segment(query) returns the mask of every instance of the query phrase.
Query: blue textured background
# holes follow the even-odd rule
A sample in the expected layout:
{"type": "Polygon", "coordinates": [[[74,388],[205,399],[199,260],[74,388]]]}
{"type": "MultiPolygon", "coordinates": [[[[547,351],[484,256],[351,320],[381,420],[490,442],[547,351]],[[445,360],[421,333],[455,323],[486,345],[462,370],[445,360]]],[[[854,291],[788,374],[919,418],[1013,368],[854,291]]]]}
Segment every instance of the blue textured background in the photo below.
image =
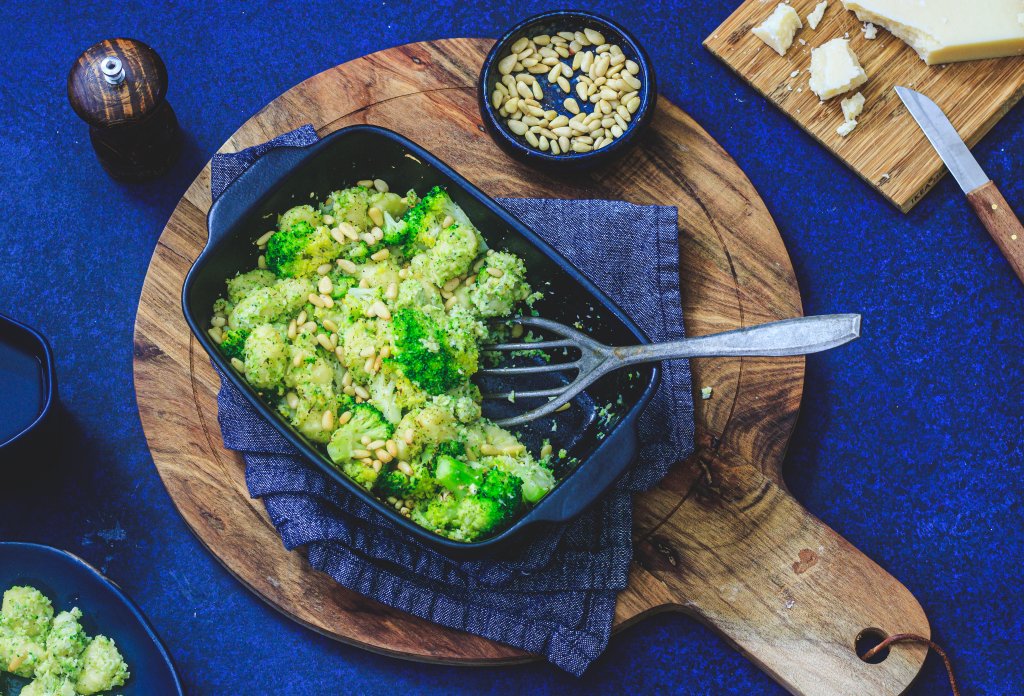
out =
{"type": "MultiPolygon", "coordinates": [[[[339,645],[284,619],[242,588],[199,546],[174,509],[153,468],[138,421],[131,378],[132,328],[138,295],[153,246],[175,203],[203,163],[244,120],[283,91],[316,72],[369,52],[412,41],[453,36],[494,36],[515,19],[545,7],[527,2],[404,4],[388,2],[233,3],[181,2],[159,6],[126,0],[117,4],[4,2],[0,11],[6,70],[0,113],[0,309],[47,332],[56,348],[63,400],[71,415],[56,453],[37,465],[55,467],[45,483],[27,488],[0,484],[0,538],[41,542],[68,549],[101,567],[141,604],[171,649],[192,692],[200,694],[471,691],[782,693],[778,687],[710,631],[679,615],[654,617],[614,638],[606,654],[579,682],[545,665],[495,669],[462,669],[406,663],[339,645]],[[188,136],[187,152],[171,174],[156,183],[129,187],[108,181],[93,156],[85,128],[65,102],[65,74],[79,52],[99,39],[124,35],[141,38],[163,55],[171,77],[169,97],[188,136]]],[[[708,54],[699,43],[731,11],[736,1],[641,2],[609,0],[600,9],[633,29],[656,61],[664,94],[703,123],[753,180],[781,228],[794,263],[808,313],[859,311],[865,315],[864,337],[854,345],[810,360],[803,410],[786,465],[787,482],[804,504],[905,583],[923,604],[937,640],[949,648],[968,693],[1017,694],[1024,681],[1021,594],[1024,542],[1022,509],[1024,292],[948,177],[908,217],[897,212],[708,54]]],[[[1024,108],[1017,108],[974,151],[1011,203],[1024,213],[1024,180],[1018,175],[1024,144],[1024,108]]],[[[913,693],[944,693],[941,663],[931,656],[913,693]]]]}

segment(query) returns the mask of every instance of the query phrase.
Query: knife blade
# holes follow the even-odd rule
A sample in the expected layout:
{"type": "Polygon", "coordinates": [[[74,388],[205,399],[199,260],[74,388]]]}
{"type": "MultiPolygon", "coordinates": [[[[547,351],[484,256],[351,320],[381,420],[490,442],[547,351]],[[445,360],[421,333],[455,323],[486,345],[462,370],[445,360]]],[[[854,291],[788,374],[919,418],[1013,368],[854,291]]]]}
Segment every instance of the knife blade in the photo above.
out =
{"type": "Polygon", "coordinates": [[[943,111],[934,101],[922,94],[906,87],[896,86],[895,90],[907,109],[965,193],[974,210],[1021,281],[1024,282],[1024,227],[995,185],[987,176],[943,111]]]}

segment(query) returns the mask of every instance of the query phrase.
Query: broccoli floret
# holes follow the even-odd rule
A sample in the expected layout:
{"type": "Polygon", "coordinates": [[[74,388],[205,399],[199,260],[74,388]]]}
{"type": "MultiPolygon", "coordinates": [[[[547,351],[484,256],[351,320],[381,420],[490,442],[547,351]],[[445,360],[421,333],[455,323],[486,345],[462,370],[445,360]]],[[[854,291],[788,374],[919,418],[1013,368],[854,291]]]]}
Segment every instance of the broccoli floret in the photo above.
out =
{"type": "Polygon", "coordinates": [[[307,221],[300,221],[285,229],[274,234],[268,242],[265,257],[268,268],[280,277],[297,277],[313,275],[319,266],[333,262],[341,253],[341,248],[330,235],[327,227],[312,227],[307,221]]]}
{"type": "Polygon", "coordinates": [[[457,362],[464,376],[469,377],[477,372],[479,365],[479,346],[488,336],[488,328],[474,316],[472,312],[456,305],[449,312],[444,328],[448,346],[457,362]]]}
{"type": "Polygon", "coordinates": [[[89,640],[79,621],[83,613],[75,606],[69,611],[63,611],[56,615],[46,640],[47,655],[36,669],[36,676],[49,675],[56,677],[63,675],[76,679],[81,669],[81,663],[79,657],[88,644],[89,640]]]}
{"type": "Polygon", "coordinates": [[[405,308],[394,313],[392,319],[394,348],[392,360],[410,380],[431,394],[441,394],[457,386],[465,380],[449,347],[443,330],[433,319],[419,309],[405,308]]]}
{"type": "Polygon", "coordinates": [[[466,456],[466,446],[464,442],[460,440],[449,440],[439,444],[437,448],[437,454],[454,458],[461,458],[466,456]]]}
{"type": "Polygon", "coordinates": [[[468,298],[482,318],[508,316],[517,303],[526,300],[531,294],[531,289],[525,280],[526,274],[525,264],[518,256],[505,252],[496,252],[488,255],[478,273],[477,280],[470,288],[468,298]]]}
{"type": "Polygon", "coordinates": [[[340,426],[334,431],[327,448],[332,461],[336,464],[341,464],[356,461],[352,452],[366,448],[362,439],[367,436],[370,441],[389,439],[394,431],[394,427],[384,416],[378,408],[368,403],[353,404],[349,409],[353,415],[348,422],[340,426]]]}
{"type": "Polygon", "coordinates": [[[490,498],[498,502],[502,509],[510,516],[518,512],[523,502],[523,481],[516,475],[502,469],[490,469],[484,476],[478,491],[479,495],[490,498]]]}
{"type": "Polygon", "coordinates": [[[467,273],[478,254],[482,241],[476,229],[469,225],[455,223],[440,231],[434,245],[426,251],[412,258],[411,266],[414,273],[441,287],[450,280],[467,273]]]}
{"type": "Polygon", "coordinates": [[[277,278],[274,273],[268,270],[257,269],[246,273],[239,274],[227,281],[227,285],[228,297],[232,303],[236,303],[253,291],[262,287],[268,287],[272,285],[276,282],[277,278]]]}
{"type": "Polygon", "coordinates": [[[484,467],[504,471],[514,475],[522,481],[522,495],[529,503],[536,503],[554,487],[555,481],[552,472],[525,453],[520,458],[505,455],[484,457],[480,462],[484,467]]]}
{"type": "Polygon", "coordinates": [[[407,459],[413,459],[427,448],[434,447],[445,441],[454,440],[459,437],[459,425],[450,410],[432,403],[421,408],[412,410],[405,414],[396,429],[403,434],[411,430],[413,434],[412,443],[405,443],[405,452],[403,456],[407,459]]]}
{"type": "Polygon", "coordinates": [[[477,495],[468,495],[462,498],[454,496],[434,498],[425,505],[414,508],[412,515],[414,521],[445,536],[454,540],[471,541],[494,532],[507,523],[510,517],[508,512],[502,509],[502,505],[493,499],[477,495]]]}
{"type": "Polygon", "coordinates": [[[480,486],[483,482],[483,472],[475,469],[466,463],[447,455],[442,454],[435,458],[434,466],[435,472],[434,476],[438,484],[455,493],[463,493],[470,489],[470,486],[480,486]]]}
{"type": "Polygon", "coordinates": [[[322,223],[322,218],[321,213],[315,210],[312,206],[307,204],[293,207],[280,216],[278,223],[278,231],[286,231],[296,224],[302,222],[307,224],[312,228],[319,227],[322,223]]]}
{"type": "Polygon", "coordinates": [[[223,333],[223,339],[220,345],[221,351],[229,358],[237,358],[240,360],[244,360],[245,343],[251,332],[247,329],[229,329],[223,333]]]}
{"type": "Polygon", "coordinates": [[[328,275],[332,283],[331,297],[336,301],[342,300],[347,294],[349,290],[357,285],[358,281],[354,278],[346,274],[339,269],[335,268],[328,275]]]}
{"type": "Polygon", "coordinates": [[[370,191],[366,187],[357,186],[333,192],[328,198],[323,209],[325,213],[331,214],[334,218],[334,224],[345,222],[352,225],[360,232],[364,232],[372,227],[372,222],[368,216],[368,209],[370,205],[370,191]]]}
{"type": "Polygon", "coordinates": [[[408,226],[408,245],[407,254],[411,256],[418,252],[434,247],[443,229],[446,218],[452,218],[447,226],[457,223],[467,228],[473,228],[472,224],[464,212],[450,197],[443,187],[435,186],[413,207],[402,217],[408,226]]]}
{"type": "Polygon", "coordinates": [[[278,385],[285,376],[288,363],[288,353],[286,344],[281,330],[270,324],[257,326],[249,335],[243,345],[243,355],[241,359],[244,361],[246,379],[257,388],[270,389],[278,385]]]}
{"type": "Polygon", "coordinates": [[[405,308],[436,309],[442,312],[443,302],[438,288],[429,283],[416,278],[408,278],[400,283],[398,287],[398,295],[392,306],[397,309],[405,308]]]}
{"type": "Polygon", "coordinates": [[[433,478],[425,465],[421,463],[412,463],[411,467],[412,475],[407,475],[396,467],[380,475],[376,484],[376,490],[383,495],[404,499],[429,497],[436,491],[436,485],[433,478]]]}
{"type": "Polygon", "coordinates": [[[405,220],[400,218],[396,220],[389,212],[384,211],[384,224],[382,228],[384,233],[383,242],[388,245],[393,246],[401,246],[405,244],[408,239],[410,230],[408,224],[405,220]]]}

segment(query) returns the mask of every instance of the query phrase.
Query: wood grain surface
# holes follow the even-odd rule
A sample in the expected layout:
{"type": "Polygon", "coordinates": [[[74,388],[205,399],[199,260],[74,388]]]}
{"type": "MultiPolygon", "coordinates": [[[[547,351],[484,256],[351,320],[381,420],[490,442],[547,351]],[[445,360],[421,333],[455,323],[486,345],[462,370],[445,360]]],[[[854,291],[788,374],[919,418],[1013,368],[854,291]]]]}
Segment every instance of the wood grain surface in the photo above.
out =
{"type": "MultiPolygon", "coordinates": [[[[779,468],[798,413],[804,373],[802,358],[693,360],[694,388],[714,387],[711,400],[696,399],[697,452],[675,466],[660,487],[636,498],[635,531],[636,556],[627,590],[620,594],[614,621],[618,630],[656,611],[682,611],[707,623],[791,692],[806,694],[898,694],[908,686],[924,662],[924,648],[901,645],[880,665],[862,663],[852,649],[858,633],[868,628],[929,634],[928,621],[914,597],[895,579],[798,504],[785,489],[779,468]]],[[[242,126],[223,147],[224,152],[245,148],[309,122],[323,135],[349,124],[371,123],[396,130],[429,149],[491,195],[626,199],[638,203],[671,203],[679,207],[683,310],[690,336],[801,315],[800,295],[782,239],[757,193],[729,156],[684,112],[662,98],[652,128],[638,147],[614,167],[559,181],[507,159],[484,132],[475,103],[475,79],[491,40],[457,39],[396,47],[325,71],[284,93],[242,126]]],[[[178,305],[183,276],[205,243],[210,170],[205,167],[180,201],[158,243],[142,292],[135,332],[135,380],[141,417],[155,464],[178,510],[201,541],[243,584],[292,619],[329,636],[371,650],[415,660],[490,665],[534,659],[514,649],[428,623],[350,592],[308,566],[304,553],[285,551],[260,502],[248,497],[241,457],[224,450],[215,414],[218,381],[203,351],[190,335],[178,305]]]]}
{"type": "Polygon", "coordinates": [[[907,213],[946,172],[945,167],[892,88],[899,85],[910,87],[930,97],[944,110],[969,147],[975,145],[1024,94],[1024,56],[928,67],[911,48],[880,27],[875,40],[867,40],[854,13],[844,9],[841,0],[832,0],[816,31],[809,28],[805,18],[819,0],[793,0],[789,3],[799,13],[804,24],[786,55],[781,57],[749,31],[770,15],[777,3],[760,0],[746,0],[703,42],[707,48],[901,210],[907,213]],[[843,123],[840,96],[823,103],[808,87],[810,51],[833,38],[846,36],[870,79],[859,90],[867,100],[856,129],[844,139],[835,129],[843,123]]]}

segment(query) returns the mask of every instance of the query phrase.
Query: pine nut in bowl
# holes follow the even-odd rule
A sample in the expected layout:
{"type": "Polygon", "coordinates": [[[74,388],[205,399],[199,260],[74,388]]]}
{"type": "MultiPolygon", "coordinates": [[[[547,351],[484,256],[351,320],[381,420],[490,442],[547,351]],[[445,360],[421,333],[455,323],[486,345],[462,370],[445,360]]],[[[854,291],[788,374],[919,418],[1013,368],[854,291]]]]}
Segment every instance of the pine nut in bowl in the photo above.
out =
{"type": "Polygon", "coordinates": [[[498,145],[516,159],[554,171],[578,171],[605,163],[631,149],[653,116],[657,96],[656,79],[649,57],[632,35],[610,20],[588,12],[554,11],[535,15],[515,25],[498,40],[485,59],[479,80],[478,101],[484,124],[498,145]]]}

